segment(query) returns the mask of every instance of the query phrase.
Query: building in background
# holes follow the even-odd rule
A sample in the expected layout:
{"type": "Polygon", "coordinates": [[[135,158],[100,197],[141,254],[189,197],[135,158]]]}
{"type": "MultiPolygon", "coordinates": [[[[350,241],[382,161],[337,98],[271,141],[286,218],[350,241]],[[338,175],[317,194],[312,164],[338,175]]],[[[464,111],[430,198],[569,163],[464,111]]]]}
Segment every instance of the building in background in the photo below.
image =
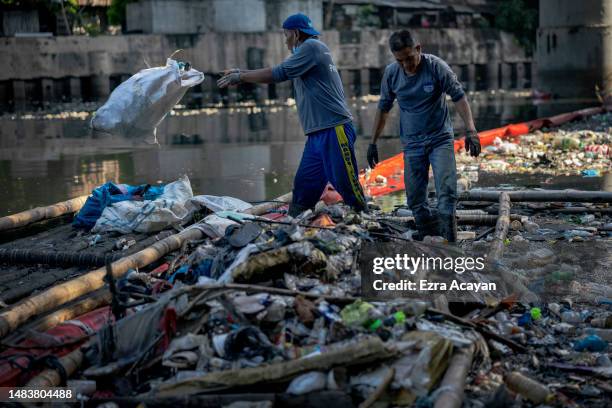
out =
{"type": "MultiPolygon", "coordinates": [[[[468,90],[499,89],[522,89],[531,87],[531,57],[515,40],[512,34],[490,27],[498,1],[488,0],[433,1],[381,0],[366,1],[356,0],[140,0],[126,4],[123,35],[111,35],[103,31],[111,0],[79,0],[79,8],[65,14],[61,9],[30,11],[4,27],[13,26],[0,44],[0,109],[19,110],[26,106],[43,107],[51,103],[67,101],[97,101],[106,97],[119,84],[135,72],[149,65],[160,65],[177,50],[184,50],[177,56],[189,61],[198,69],[208,74],[209,80],[189,92],[185,102],[197,107],[207,103],[230,102],[251,98],[291,98],[290,84],[273,84],[266,86],[242,86],[238,94],[233,90],[221,92],[214,86],[214,75],[222,69],[235,66],[255,69],[276,64],[288,55],[280,27],[287,16],[298,11],[309,14],[316,28],[324,27],[322,35],[334,55],[349,96],[377,94],[383,69],[393,59],[386,42],[393,29],[411,28],[420,40],[426,52],[441,56],[449,63],[468,90]],[[236,18],[236,10],[241,11],[241,18],[236,18]],[[80,35],[66,36],[67,31],[80,35]]],[[[7,12],[24,12],[28,10],[2,10],[3,20],[7,12]]]]}
{"type": "Polygon", "coordinates": [[[367,28],[393,29],[400,28],[479,28],[491,26],[494,20],[496,1],[474,0],[455,1],[443,0],[418,1],[400,0],[328,0],[324,2],[325,29],[356,30],[367,28]]]}
{"type": "Polygon", "coordinates": [[[278,30],[287,16],[298,12],[307,13],[316,27],[322,27],[322,16],[323,4],[322,0],[140,0],[129,4],[126,9],[127,21],[126,32],[131,33],[176,34],[192,34],[212,32],[262,32],[268,30],[278,30]],[[237,18],[237,10],[247,12],[249,18],[237,18]]]}
{"type": "Polygon", "coordinates": [[[108,27],[107,11],[113,0],[77,0],[70,4],[66,1],[45,1],[27,0],[12,4],[0,3],[0,36],[8,37],[17,36],[56,36],[78,34],[100,34],[106,32],[108,27]]]}
{"type": "Polygon", "coordinates": [[[540,0],[539,27],[537,38],[536,60],[538,64],[538,85],[544,92],[550,92],[563,97],[594,97],[597,87],[605,99],[612,101],[612,0],[540,0]]]}

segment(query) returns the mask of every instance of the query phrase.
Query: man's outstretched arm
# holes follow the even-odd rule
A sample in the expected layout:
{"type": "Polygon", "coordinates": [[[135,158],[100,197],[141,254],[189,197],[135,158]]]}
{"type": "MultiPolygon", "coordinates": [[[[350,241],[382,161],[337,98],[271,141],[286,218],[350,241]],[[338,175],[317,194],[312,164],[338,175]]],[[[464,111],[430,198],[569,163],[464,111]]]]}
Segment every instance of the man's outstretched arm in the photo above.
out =
{"type": "Polygon", "coordinates": [[[242,71],[238,69],[227,70],[223,72],[226,74],[216,82],[221,89],[232,85],[237,85],[241,83],[272,83],[273,81],[272,68],[265,68],[261,69],[242,71]]]}

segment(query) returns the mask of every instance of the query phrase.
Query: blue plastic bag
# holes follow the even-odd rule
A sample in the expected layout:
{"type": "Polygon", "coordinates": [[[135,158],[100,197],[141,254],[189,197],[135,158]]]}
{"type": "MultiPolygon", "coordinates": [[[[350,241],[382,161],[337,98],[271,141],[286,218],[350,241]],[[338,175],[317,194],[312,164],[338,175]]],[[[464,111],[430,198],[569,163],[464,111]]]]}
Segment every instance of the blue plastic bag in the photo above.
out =
{"type": "Polygon", "coordinates": [[[160,196],[163,192],[164,186],[150,186],[146,184],[137,186],[133,186],[125,184],[116,184],[112,182],[108,182],[103,185],[98,187],[92,191],[92,195],[88,198],[83,206],[76,216],[73,222],[73,227],[89,230],[94,226],[104,210],[107,206],[118,202],[135,199],[139,199],[152,200],[160,196]]]}

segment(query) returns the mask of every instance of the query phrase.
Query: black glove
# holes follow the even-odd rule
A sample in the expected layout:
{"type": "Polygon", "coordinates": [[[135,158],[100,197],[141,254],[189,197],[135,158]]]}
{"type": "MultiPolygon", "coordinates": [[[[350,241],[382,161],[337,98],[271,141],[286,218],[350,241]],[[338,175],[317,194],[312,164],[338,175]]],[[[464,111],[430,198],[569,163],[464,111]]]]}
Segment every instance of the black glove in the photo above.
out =
{"type": "Polygon", "coordinates": [[[368,148],[367,155],[367,159],[369,166],[373,169],[379,161],[377,146],[376,144],[372,143],[370,143],[368,148]]]}
{"type": "Polygon", "coordinates": [[[479,137],[476,130],[467,131],[465,138],[465,149],[472,157],[476,157],[480,154],[481,150],[481,146],[479,137]]]}

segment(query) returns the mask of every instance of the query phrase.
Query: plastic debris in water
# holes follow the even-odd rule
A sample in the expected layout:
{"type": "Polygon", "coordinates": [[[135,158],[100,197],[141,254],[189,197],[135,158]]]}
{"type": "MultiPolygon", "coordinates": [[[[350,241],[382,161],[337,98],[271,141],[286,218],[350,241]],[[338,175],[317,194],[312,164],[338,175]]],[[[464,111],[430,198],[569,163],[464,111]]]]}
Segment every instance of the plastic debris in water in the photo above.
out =
{"type": "Polygon", "coordinates": [[[585,177],[599,177],[600,175],[600,171],[595,169],[588,169],[582,171],[582,176],[585,177]]]}
{"type": "Polygon", "coordinates": [[[541,309],[537,307],[535,307],[530,310],[530,312],[531,318],[534,320],[540,320],[542,317],[541,309]]]}
{"type": "Polygon", "coordinates": [[[600,337],[596,335],[589,335],[577,342],[574,347],[574,351],[581,351],[600,352],[604,350],[608,347],[608,343],[600,337]]]}

